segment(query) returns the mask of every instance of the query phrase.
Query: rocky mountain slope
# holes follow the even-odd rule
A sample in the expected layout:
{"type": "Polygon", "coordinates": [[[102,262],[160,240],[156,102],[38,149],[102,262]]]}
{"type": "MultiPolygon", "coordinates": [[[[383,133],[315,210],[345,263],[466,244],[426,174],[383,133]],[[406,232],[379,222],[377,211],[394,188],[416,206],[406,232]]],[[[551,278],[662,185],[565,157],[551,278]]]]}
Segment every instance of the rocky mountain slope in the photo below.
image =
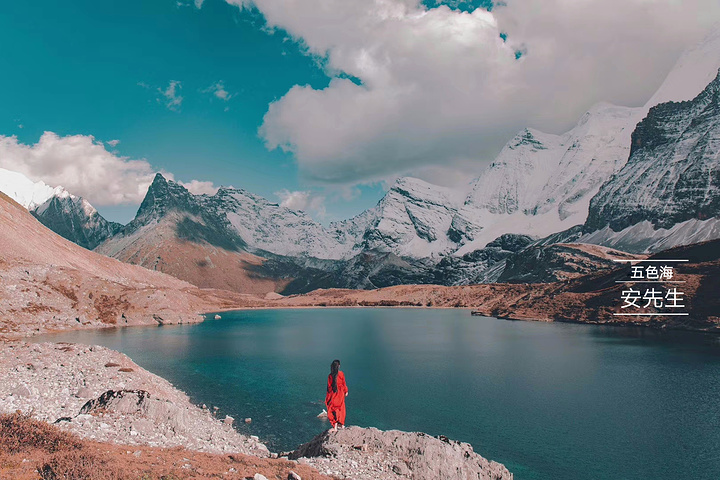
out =
{"type": "Polygon", "coordinates": [[[498,157],[474,183],[472,191],[460,208],[458,216],[453,221],[452,234],[459,244],[458,254],[464,254],[482,247],[505,232],[543,237],[581,223],[585,220],[590,199],[608,177],[621,168],[628,156],[632,130],[641,110],[599,103],[586,113],[574,128],[562,135],[553,135],[530,129],[523,130],[505,146],[498,157]]]}
{"type": "Polygon", "coordinates": [[[91,250],[108,238],[112,236],[122,228],[121,224],[107,221],[89,202],[81,197],[77,197],[62,189],[56,189],[54,195],[30,212],[40,221],[40,222],[63,237],[81,246],[91,250]]]}
{"type": "MultiPolygon", "coordinates": [[[[263,294],[282,290],[292,278],[287,276],[275,276],[265,271],[259,272],[265,257],[250,253],[250,250],[265,254],[258,246],[278,239],[278,245],[283,246],[288,239],[276,233],[262,237],[259,229],[253,231],[263,240],[257,243],[253,236],[243,236],[236,225],[242,225],[243,235],[249,227],[240,221],[238,196],[251,195],[235,189],[222,189],[214,196],[194,195],[182,186],[158,174],[149,188],[134,220],[97,248],[96,251],[122,261],[169,274],[203,288],[215,288],[247,293],[263,294]]],[[[292,217],[303,222],[311,222],[308,217],[263,200],[256,203],[243,203],[245,217],[252,217],[255,227],[260,225],[268,232],[281,230],[279,224],[292,217]]],[[[291,226],[286,229],[291,236],[297,233],[291,226]]]]}
{"type": "Polygon", "coordinates": [[[26,335],[33,332],[83,327],[119,325],[157,324],[200,321],[202,312],[235,307],[256,305],[260,303],[255,298],[218,290],[202,290],[173,277],[118,261],[87,250],[59,236],[41,224],[28,211],[0,192],[0,302],[0,334],[26,335]]]}
{"type": "Polygon", "coordinates": [[[414,259],[435,257],[444,254],[451,253],[457,249],[457,244],[449,234],[452,222],[462,201],[462,194],[449,189],[430,184],[421,180],[409,177],[404,177],[397,180],[375,207],[347,221],[333,223],[330,227],[335,231],[335,236],[348,246],[346,257],[361,252],[376,251],[414,259]]]}
{"type": "Polygon", "coordinates": [[[94,207],[86,200],[80,197],[76,197],[60,186],[53,188],[42,182],[33,182],[22,174],[0,168],[0,190],[35,215],[38,220],[49,228],[65,238],[88,249],[92,249],[109,237],[115,234],[121,228],[120,224],[108,221],[100,215],[94,207]]]}
{"type": "Polygon", "coordinates": [[[716,77],[700,94],[690,101],[664,103],[652,108],[646,118],[639,123],[632,136],[632,150],[627,164],[604,184],[592,201],[584,230],[588,234],[599,231],[591,238],[596,242],[637,251],[658,249],[658,243],[664,247],[686,242],[689,234],[705,239],[718,232],[720,225],[720,72],[716,77]],[[676,234],[684,226],[690,226],[691,232],[684,232],[683,238],[676,234]]]}
{"type": "MultiPolygon", "coordinates": [[[[533,239],[526,235],[505,234],[483,247],[460,256],[450,255],[457,246],[449,237],[452,222],[459,212],[451,206],[457,199],[451,191],[441,190],[417,179],[401,178],[376,207],[349,221],[334,224],[327,230],[303,214],[280,207],[261,198],[236,189],[220,189],[215,196],[193,195],[182,186],[158,174],[149,189],[135,219],[96,249],[100,253],[128,262],[173,275],[199,286],[262,294],[273,292],[288,294],[304,293],[317,288],[353,288],[370,289],[410,283],[454,285],[497,280],[505,265],[495,265],[530,244],[533,239]],[[323,253],[316,258],[309,253],[316,250],[323,253]]],[[[606,260],[594,258],[595,270],[606,260]]],[[[551,281],[557,277],[551,276],[539,281],[551,281]]]]}

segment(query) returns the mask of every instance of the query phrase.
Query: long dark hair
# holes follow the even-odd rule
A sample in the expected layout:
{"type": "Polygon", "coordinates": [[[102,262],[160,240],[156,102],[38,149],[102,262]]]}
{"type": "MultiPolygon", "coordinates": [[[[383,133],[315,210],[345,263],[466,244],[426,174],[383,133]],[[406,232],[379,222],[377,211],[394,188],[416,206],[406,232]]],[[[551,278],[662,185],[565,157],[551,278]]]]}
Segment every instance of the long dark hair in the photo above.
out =
{"type": "Polygon", "coordinates": [[[335,394],[337,391],[337,376],[339,371],[340,361],[341,360],[335,359],[331,364],[331,371],[330,373],[332,377],[332,389],[335,394]]]}

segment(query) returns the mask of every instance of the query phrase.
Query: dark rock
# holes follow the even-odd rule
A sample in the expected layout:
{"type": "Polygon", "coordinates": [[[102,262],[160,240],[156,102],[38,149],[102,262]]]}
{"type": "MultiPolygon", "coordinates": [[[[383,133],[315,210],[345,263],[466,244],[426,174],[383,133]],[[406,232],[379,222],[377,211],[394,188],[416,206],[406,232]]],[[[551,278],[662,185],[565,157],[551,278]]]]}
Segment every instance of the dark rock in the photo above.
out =
{"type": "Polygon", "coordinates": [[[590,203],[589,214],[583,230],[587,233],[599,230],[606,226],[617,232],[643,221],[650,221],[654,227],[666,229],[690,219],[705,220],[720,215],[720,160],[717,147],[720,140],[720,73],[697,97],[690,101],[663,103],[652,108],[645,119],[638,124],[632,135],[632,144],[630,156],[625,166],[602,186],[590,203]]]}

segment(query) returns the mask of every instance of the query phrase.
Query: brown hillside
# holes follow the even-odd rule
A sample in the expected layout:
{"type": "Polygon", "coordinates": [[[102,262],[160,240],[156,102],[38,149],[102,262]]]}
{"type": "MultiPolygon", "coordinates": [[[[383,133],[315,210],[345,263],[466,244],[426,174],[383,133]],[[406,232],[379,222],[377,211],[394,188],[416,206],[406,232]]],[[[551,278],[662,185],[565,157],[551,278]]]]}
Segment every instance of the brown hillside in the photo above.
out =
{"type": "Polygon", "coordinates": [[[97,247],[95,251],[127,263],[168,274],[202,288],[212,288],[252,294],[263,294],[280,291],[289,283],[290,279],[278,280],[258,276],[252,272],[264,262],[263,258],[244,251],[234,251],[202,241],[181,239],[177,234],[177,226],[187,215],[175,212],[167,215],[158,222],[144,227],[126,236],[113,237],[97,247]]]}
{"type": "Polygon", "coordinates": [[[193,322],[199,320],[198,314],[218,309],[260,305],[261,301],[252,296],[217,290],[203,290],[168,275],[121,262],[87,250],[64,239],[45,227],[23,208],[0,192],[0,334],[25,334],[40,331],[87,326],[130,325],[193,322]]]}

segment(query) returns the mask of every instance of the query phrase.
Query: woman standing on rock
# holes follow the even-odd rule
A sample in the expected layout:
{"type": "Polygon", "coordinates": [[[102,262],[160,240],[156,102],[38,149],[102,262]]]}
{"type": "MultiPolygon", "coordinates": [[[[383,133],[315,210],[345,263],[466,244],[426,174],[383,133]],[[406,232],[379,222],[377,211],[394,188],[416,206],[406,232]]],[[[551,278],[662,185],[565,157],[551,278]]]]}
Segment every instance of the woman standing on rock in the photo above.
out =
{"type": "Polygon", "coordinates": [[[327,407],[328,418],[332,426],[333,431],[337,431],[338,425],[342,428],[344,428],[346,413],[345,398],[348,394],[348,391],[345,380],[344,373],[339,370],[340,365],[340,361],[336,359],[331,363],[331,371],[328,377],[326,398],[325,403],[327,407]]]}

